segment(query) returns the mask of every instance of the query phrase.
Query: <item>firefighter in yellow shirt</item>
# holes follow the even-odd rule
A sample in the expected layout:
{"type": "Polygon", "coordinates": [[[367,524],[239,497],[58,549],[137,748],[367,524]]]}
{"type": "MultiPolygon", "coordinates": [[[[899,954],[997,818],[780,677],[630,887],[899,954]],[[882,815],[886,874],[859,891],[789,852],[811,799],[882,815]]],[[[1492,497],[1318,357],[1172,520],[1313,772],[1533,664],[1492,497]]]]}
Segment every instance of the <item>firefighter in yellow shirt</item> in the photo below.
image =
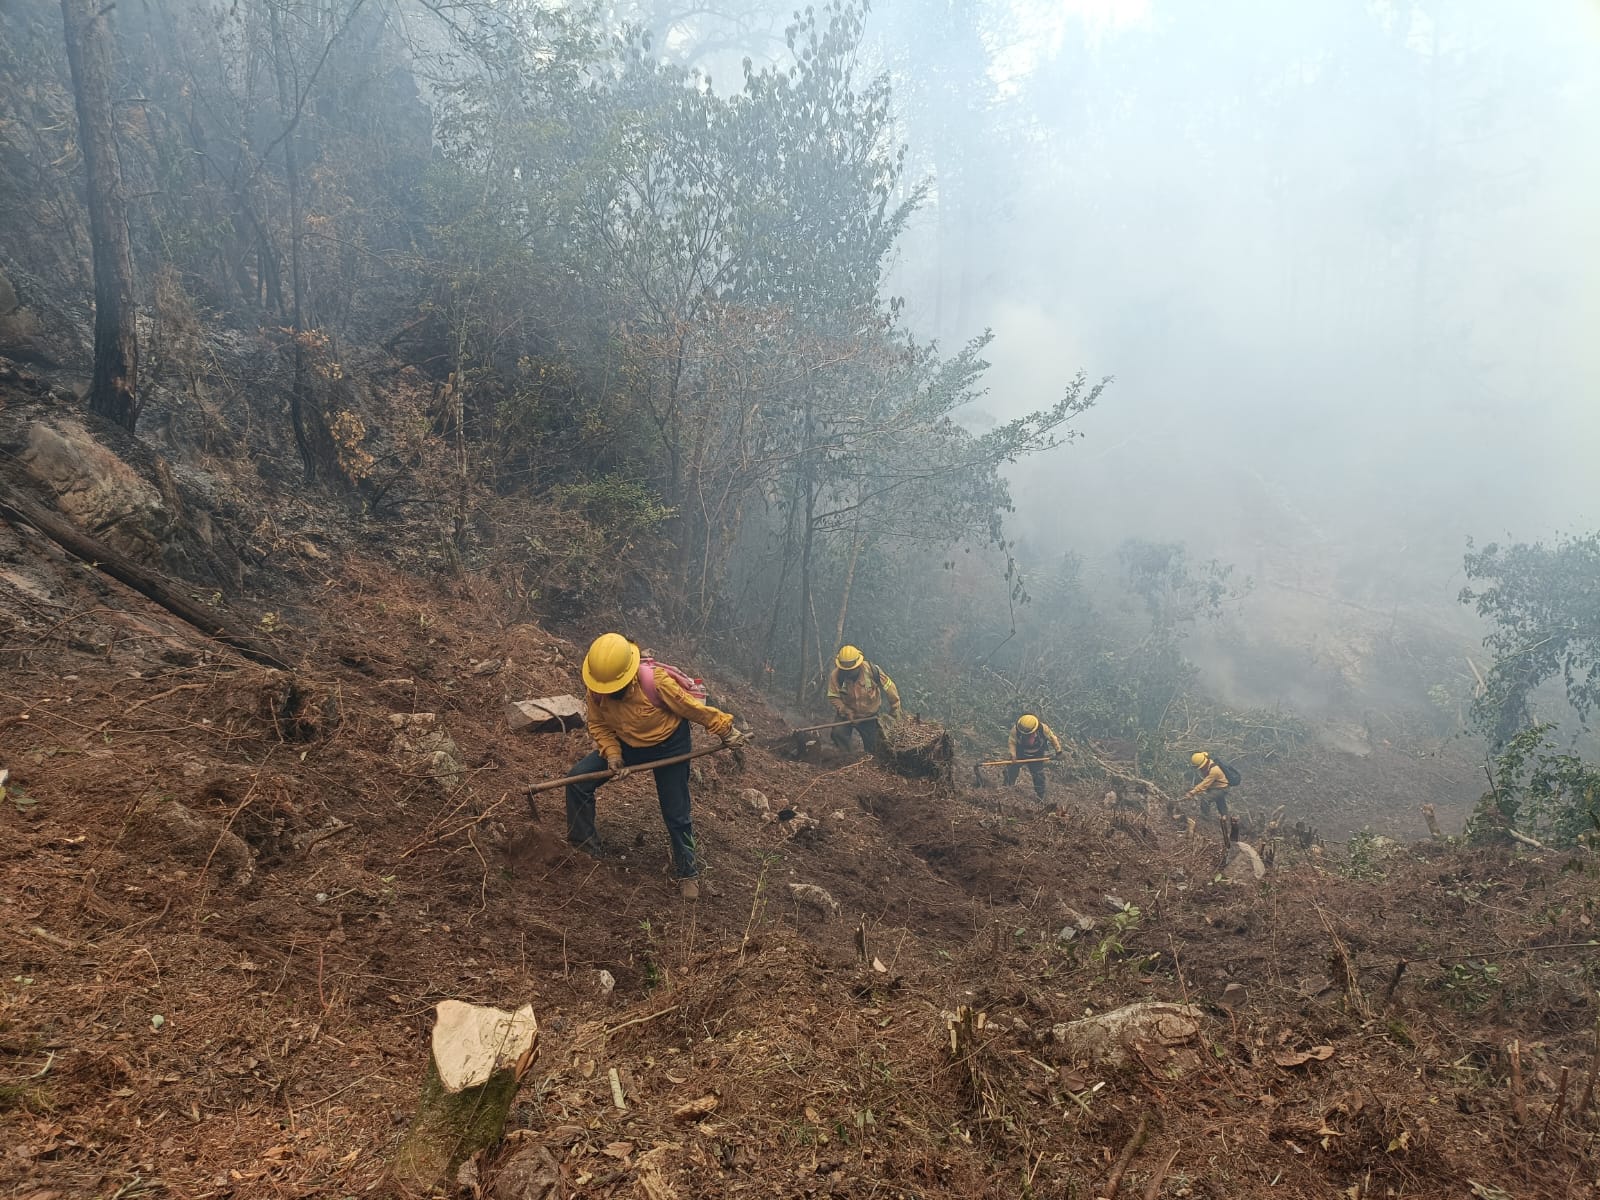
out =
{"type": "MultiPolygon", "coordinates": [[[[1012,759],[1030,759],[1047,757],[1052,753],[1058,759],[1064,754],[1060,741],[1051,729],[1032,713],[1021,716],[1011,729],[1008,741],[1008,757],[1012,759]]],[[[1014,785],[1024,767],[1031,773],[1035,795],[1043,801],[1047,792],[1042,761],[1007,765],[1004,772],[1004,782],[1007,787],[1014,785]]]]}
{"type": "Polygon", "coordinates": [[[1191,755],[1191,764],[1200,774],[1201,780],[1184,795],[1186,799],[1201,798],[1201,811],[1204,816],[1209,803],[1214,803],[1220,816],[1226,817],[1228,813],[1227,793],[1232,785],[1228,770],[1205,751],[1198,751],[1191,755]]]}
{"type": "MultiPolygon", "coordinates": [[[[728,745],[738,745],[745,736],[734,728],[734,718],[689,694],[668,671],[657,669],[651,676],[657,700],[653,703],[639,679],[641,654],[639,646],[619,633],[605,633],[593,641],[582,665],[582,676],[587,687],[587,726],[597,748],[575,764],[569,774],[580,775],[610,768],[620,780],[634,767],[648,767],[651,762],[688,753],[691,749],[691,723],[701,725],[728,745]]],[[[652,770],[661,811],[670,839],[671,853],[682,897],[697,900],[699,865],[693,833],[689,787],[690,763],[684,762],[652,770]]],[[[603,853],[595,827],[595,791],[605,781],[567,784],[566,793],[568,840],[576,847],[598,857],[603,853]]]]}
{"type": "Polygon", "coordinates": [[[886,706],[889,717],[899,717],[901,708],[901,700],[895,684],[881,668],[868,662],[862,652],[854,645],[845,645],[837,652],[834,670],[830,672],[827,696],[840,720],[850,723],[831,730],[830,739],[841,749],[849,749],[852,733],[859,733],[864,749],[875,753],[880,733],[880,719],[886,706]]]}

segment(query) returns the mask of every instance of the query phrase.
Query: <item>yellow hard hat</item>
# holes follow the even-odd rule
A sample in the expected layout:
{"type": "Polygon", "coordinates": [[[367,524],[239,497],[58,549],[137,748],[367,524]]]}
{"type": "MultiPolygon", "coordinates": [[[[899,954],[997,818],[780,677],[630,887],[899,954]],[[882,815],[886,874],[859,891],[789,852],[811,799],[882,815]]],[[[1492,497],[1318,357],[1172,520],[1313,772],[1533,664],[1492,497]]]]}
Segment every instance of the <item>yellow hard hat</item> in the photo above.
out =
{"type": "Polygon", "coordinates": [[[843,670],[853,670],[861,666],[865,660],[862,652],[856,647],[852,645],[844,645],[838,652],[836,658],[836,665],[843,670]]]}
{"type": "Polygon", "coordinates": [[[1026,733],[1033,733],[1038,729],[1040,722],[1037,716],[1030,714],[1025,714],[1017,721],[1017,727],[1026,733]]]}
{"type": "Polygon", "coordinates": [[[1202,751],[1193,753],[1190,760],[1192,765],[1197,768],[1202,766],[1208,761],[1209,757],[1207,752],[1202,751]]]}
{"type": "Polygon", "coordinates": [[[621,634],[610,632],[597,637],[592,643],[583,662],[582,676],[588,688],[598,694],[612,694],[625,688],[637,675],[641,658],[639,646],[621,634]]]}

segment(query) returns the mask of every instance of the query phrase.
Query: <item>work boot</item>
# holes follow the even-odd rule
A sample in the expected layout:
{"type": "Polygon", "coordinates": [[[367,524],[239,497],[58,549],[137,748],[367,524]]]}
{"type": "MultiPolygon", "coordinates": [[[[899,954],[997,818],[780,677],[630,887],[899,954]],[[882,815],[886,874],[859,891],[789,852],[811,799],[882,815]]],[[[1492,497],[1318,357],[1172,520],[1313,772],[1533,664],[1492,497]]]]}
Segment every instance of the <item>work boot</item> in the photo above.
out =
{"type": "Polygon", "coordinates": [[[679,881],[679,889],[680,897],[687,901],[694,901],[698,900],[700,893],[698,881],[694,878],[686,878],[679,881]]]}

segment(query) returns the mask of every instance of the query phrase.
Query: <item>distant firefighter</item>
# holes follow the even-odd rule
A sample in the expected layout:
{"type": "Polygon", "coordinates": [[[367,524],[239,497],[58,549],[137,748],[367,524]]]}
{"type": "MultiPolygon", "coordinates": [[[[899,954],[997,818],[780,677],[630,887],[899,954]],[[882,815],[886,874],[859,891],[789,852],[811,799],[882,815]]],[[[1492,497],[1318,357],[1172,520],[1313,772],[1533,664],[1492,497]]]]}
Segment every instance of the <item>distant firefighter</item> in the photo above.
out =
{"type": "Polygon", "coordinates": [[[870,752],[876,752],[880,730],[880,720],[887,704],[887,716],[900,716],[901,700],[894,682],[881,668],[868,662],[861,650],[852,645],[845,645],[837,652],[834,670],[830,672],[827,696],[840,720],[851,723],[831,730],[830,738],[841,750],[850,748],[852,732],[860,735],[863,747],[870,752]]]}
{"type": "Polygon", "coordinates": [[[1186,799],[1201,797],[1202,813],[1206,811],[1209,802],[1214,802],[1219,814],[1224,817],[1228,815],[1227,791],[1239,783],[1238,771],[1215,759],[1207,751],[1198,751],[1191,755],[1191,764],[1201,775],[1200,781],[1184,795],[1186,799]]]}
{"type": "MultiPolygon", "coordinates": [[[[1052,755],[1060,759],[1064,754],[1060,741],[1050,727],[1032,713],[1021,716],[1011,728],[1008,743],[1008,759],[1040,759],[1052,755]]],[[[1004,773],[1004,784],[1012,787],[1019,777],[1021,769],[1025,766],[1032,776],[1033,787],[1037,797],[1042,800],[1047,795],[1043,761],[1007,764],[1004,773]]]]}

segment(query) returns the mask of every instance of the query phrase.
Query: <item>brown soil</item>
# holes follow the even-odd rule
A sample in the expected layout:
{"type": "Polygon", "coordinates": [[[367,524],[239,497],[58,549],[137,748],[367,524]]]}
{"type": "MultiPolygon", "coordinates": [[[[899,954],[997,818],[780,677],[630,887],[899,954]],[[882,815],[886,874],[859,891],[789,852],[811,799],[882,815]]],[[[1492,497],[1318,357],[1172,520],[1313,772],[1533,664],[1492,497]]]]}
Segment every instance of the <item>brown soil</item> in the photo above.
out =
{"type": "MultiPolygon", "coordinates": [[[[0,814],[0,1188],[13,1197],[387,1196],[384,1162],[416,1099],[433,1005],[446,997],[537,1009],[545,1033],[504,1153],[546,1147],[570,1196],[1104,1196],[1113,1161],[1145,1123],[1121,1196],[1593,1196],[1595,1121],[1572,1112],[1595,1060],[1595,868],[1591,859],[1470,852],[1427,843],[1357,856],[1282,849],[1267,881],[1221,875],[1217,839],[1100,810],[1101,785],[1055,793],[1060,812],[1035,806],[1025,788],[948,793],[848,756],[807,765],[752,749],[743,772],[723,755],[701,760],[695,805],[711,890],[693,906],[677,900],[650,781],[637,777],[601,792],[601,832],[621,853],[600,863],[567,850],[557,792],[530,818],[522,787],[562,771],[587,749],[585,735],[506,735],[502,700],[572,689],[576,647],[531,625],[506,626],[492,579],[435,585],[354,552],[289,562],[267,627],[298,668],[291,677],[245,663],[28,536],[0,525],[0,647],[6,670],[0,761],[12,773],[0,814]],[[1143,998],[1196,1002],[1206,1013],[1194,1044],[1113,1069],[1063,1059],[1051,1026],[1143,998]],[[390,756],[391,714],[434,713],[456,746],[463,784],[453,792],[390,756]],[[752,812],[740,792],[752,786],[820,822],[797,836],[752,812]],[[953,1062],[946,1017],[964,1004],[986,1013],[977,1050],[953,1062]],[[825,887],[838,915],[797,900],[789,883],[825,887]],[[709,1117],[674,1119],[681,1104],[714,1095],[709,1117]],[[1521,1043],[1521,1092],[1511,1089],[1507,1044],[1521,1043]],[[619,1069],[628,1108],[612,1106],[609,1067],[619,1069]],[[1097,927],[1060,941],[1080,913],[1097,927]]],[[[1309,795],[1287,770],[1256,785],[1326,822],[1394,808],[1361,773],[1309,795]]],[[[781,732],[780,720],[735,686],[729,703],[764,736],[781,732]]]]}

